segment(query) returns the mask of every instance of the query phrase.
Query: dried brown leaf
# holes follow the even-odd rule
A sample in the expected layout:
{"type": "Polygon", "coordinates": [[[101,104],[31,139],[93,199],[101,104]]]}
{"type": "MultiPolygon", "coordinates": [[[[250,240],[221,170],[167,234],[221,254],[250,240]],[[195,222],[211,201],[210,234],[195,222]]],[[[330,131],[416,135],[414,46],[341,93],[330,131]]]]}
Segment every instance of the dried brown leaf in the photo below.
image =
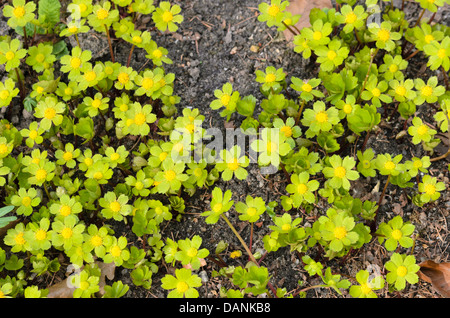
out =
{"type": "MultiPolygon", "coordinates": [[[[332,8],[331,0],[290,0],[290,3],[286,10],[290,12],[294,15],[301,14],[301,18],[295,26],[300,30],[305,27],[309,27],[310,25],[309,15],[311,10],[314,8],[332,8]]],[[[284,35],[287,41],[293,40],[293,34],[289,30],[285,30],[284,35]]]]}
{"type": "Polygon", "coordinates": [[[450,298],[450,263],[437,263],[431,260],[427,260],[419,264],[420,269],[418,273],[419,277],[426,282],[431,283],[434,289],[442,296],[446,298],[450,298]]]}
{"type": "MultiPolygon", "coordinates": [[[[70,281],[72,277],[70,276],[62,281],[53,285],[48,288],[49,292],[47,298],[73,298],[73,293],[76,288],[72,285],[70,281]]],[[[96,262],[100,269],[101,273],[99,283],[99,293],[98,293],[100,297],[105,293],[104,288],[106,284],[105,277],[106,277],[110,280],[114,279],[115,265],[114,263],[110,263],[96,262]]],[[[80,271],[83,269],[81,267],[80,271]]]]}

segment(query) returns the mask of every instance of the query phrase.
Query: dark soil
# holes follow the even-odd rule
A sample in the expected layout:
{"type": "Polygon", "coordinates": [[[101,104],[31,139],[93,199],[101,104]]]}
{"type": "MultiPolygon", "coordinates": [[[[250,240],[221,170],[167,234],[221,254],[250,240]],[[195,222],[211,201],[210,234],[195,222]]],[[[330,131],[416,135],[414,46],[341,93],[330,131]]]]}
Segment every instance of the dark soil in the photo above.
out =
{"type": "MultiPolygon", "coordinates": [[[[220,89],[224,83],[231,82],[242,96],[253,95],[260,101],[263,97],[255,80],[255,70],[273,66],[284,69],[288,79],[292,76],[307,79],[317,76],[318,66],[310,60],[305,60],[291,48],[279,33],[257,20],[257,7],[261,0],[228,0],[224,1],[202,0],[171,1],[181,6],[184,20],[176,34],[167,33],[153,36],[154,41],[169,50],[169,56],[173,61],[172,65],[165,65],[165,69],[176,74],[175,94],[182,98],[178,108],[198,108],[205,117],[205,128],[214,127],[225,129],[225,120],[209,107],[215,89],[220,89]],[[256,53],[251,46],[259,47],[256,53]]],[[[416,225],[417,240],[413,253],[419,263],[429,259],[439,262],[449,261],[450,191],[445,191],[437,202],[419,208],[411,203],[411,191],[389,185],[379,216],[380,222],[399,214],[416,225]]],[[[212,226],[205,223],[205,218],[199,214],[209,209],[211,189],[202,189],[191,197],[185,196],[186,210],[180,222],[173,220],[163,228],[162,235],[177,240],[199,235],[203,238],[202,247],[206,248],[213,254],[220,240],[230,244],[222,256],[228,265],[245,266],[248,259],[245,255],[237,259],[228,258],[229,252],[238,249],[244,251],[236,237],[223,220],[212,226]]],[[[317,277],[311,278],[303,268],[300,255],[290,252],[288,248],[283,248],[275,253],[269,253],[260,264],[268,268],[272,285],[292,291],[298,288],[298,281],[304,281],[302,288],[322,283],[317,277]]],[[[261,174],[257,164],[249,167],[249,177],[244,181],[218,182],[216,186],[233,191],[233,201],[244,201],[247,195],[262,197],[267,202],[279,200],[280,195],[285,194],[286,178],[282,171],[267,178],[261,174]]],[[[376,153],[403,154],[405,161],[413,156],[424,155],[421,147],[414,146],[407,137],[398,139],[392,138],[403,130],[403,120],[394,115],[384,121],[377,131],[369,137],[366,148],[373,148],[376,153]]],[[[325,267],[331,267],[333,272],[351,278],[360,270],[378,266],[383,271],[383,265],[389,257],[388,252],[373,239],[360,249],[348,255],[343,263],[340,259],[324,262],[325,267]]],[[[167,273],[174,272],[170,265],[161,264],[159,272],[153,276],[153,284],[150,290],[134,286],[130,277],[130,269],[116,268],[116,278],[131,287],[126,297],[137,298],[166,297],[167,291],[161,288],[160,279],[167,273]]],[[[212,278],[212,271],[221,269],[213,262],[206,259],[206,265],[196,272],[205,282],[198,290],[201,298],[219,298],[220,287],[233,288],[228,280],[220,277],[212,278]]],[[[353,196],[377,201],[386,179],[378,179],[363,179],[353,184],[353,196]]],[[[379,297],[439,297],[429,283],[420,282],[397,294],[388,293],[386,289],[379,293],[379,297]]],[[[270,217],[266,213],[262,217],[262,223],[254,227],[253,250],[264,254],[262,238],[269,233],[270,217]]],[[[419,53],[410,62],[410,71],[406,76],[412,78],[421,77],[428,78],[431,74],[422,67],[426,62],[419,53]]],[[[109,58],[104,39],[90,35],[91,41],[83,41],[95,56],[109,58]]],[[[227,215],[246,241],[250,241],[250,226],[238,219],[237,212],[232,208],[227,215]]],[[[449,184],[448,159],[433,164],[430,174],[449,184]]],[[[304,222],[311,224],[328,209],[326,202],[319,202],[309,215],[302,215],[304,222]]],[[[116,45],[116,61],[126,64],[130,47],[122,42],[116,45]]],[[[145,52],[137,49],[133,53],[131,66],[137,70],[145,66],[145,52]]],[[[316,288],[307,292],[307,297],[341,297],[327,289],[316,288]]],[[[415,21],[419,13],[416,3],[408,3],[406,10],[408,18],[415,21]]],[[[30,117],[25,111],[24,114],[14,114],[13,123],[23,127],[30,117]]],[[[131,227],[117,228],[117,234],[132,237],[131,227]]],[[[419,113],[430,118],[432,109],[425,105],[418,109],[419,113]]],[[[243,118],[238,115],[230,119],[237,128],[243,118]]],[[[448,22],[448,8],[439,18],[448,22]]],[[[436,149],[438,155],[446,151],[446,145],[436,149]]],[[[357,147],[361,146],[363,140],[358,140],[357,147]]],[[[443,74],[435,72],[441,80],[443,74]]],[[[344,292],[344,297],[349,297],[348,292],[344,292]]],[[[279,207],[277,213],[283,212],[279,207]]]]}

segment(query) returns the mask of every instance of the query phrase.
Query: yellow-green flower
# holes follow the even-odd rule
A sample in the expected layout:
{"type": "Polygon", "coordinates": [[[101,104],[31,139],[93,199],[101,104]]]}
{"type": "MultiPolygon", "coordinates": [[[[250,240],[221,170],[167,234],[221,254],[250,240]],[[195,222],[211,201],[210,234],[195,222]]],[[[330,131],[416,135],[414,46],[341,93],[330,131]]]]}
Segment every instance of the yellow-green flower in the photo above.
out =
{"type": "Polygon", "coordinates": [[[308,80],[302,80],[298,78],[293,76],[292,78],[291,76],[291,83],[293,83],[289,86],[300,93],[300,98],[305,101],[310,101],[314,99],[316,97],[320,97],[318,98],[324,97],[324,94],[318,89],[316,88],[320,85],[321,81],[321,80],[317,78],[313,78],[308,80]]]}
{"type": "Polygon", "coordinates": [[[81,69],[81,74],[76,77],[75,79],[78,83],[79,81],[79,86],[81,90],[86,90],[86,88],[95,86],[104,78],[105,74],[103,70],[103,65],[99,63],[97,63],[93,68],[92,64],[88,63],[83,65],[81,69]]]}
{"type": "Polygon", "coordinates": [[[437,132],[437,131],[431,128],[427,125],[418,117],[413,117],[412,122],[413,126],[408,127],[408,133],[413,137],[412,140],[413,144],[418,144],[423,141],[424,142],[429,142],[434,136],[437,132]]]}
{"type": "Polygon", "coordinates": [[[154,178],[155,182],[156,190],[160,193],[173,193],[177,191],[181,188],[182,182],[185,182],[189,177],[184,173],[185,167],[185,163],[181,161],[174,162],[169,156],[162,162],[161,171],[158,171],[154,178]]]}
{"type": "Polygon", "coordinates": [[[91,13],[93,8],[92,1],[93,0],[72,0],[72,1],[68,6],[68,12],[71,12],[71,16],[76,20],[83,18],[85,18],[91,13]]]}
{"type": "Polygon", "coordinates": [[[75,35],[76,36],[82,33],[86,33],[90,30],[89,26],[85,25],[86,21],[86,19],[77,20],[73,19],[73,20],[67,23],[66,28],[61,31],[59,35],[61,37],[65,36],[68,37],[75,35]]]}
{"type": "Polygon", "coordinates": [[[14,39],[10,42],[2,41],[0,43],[0,64],[5,64],[5,70],[8,72],[13,69],[19,67],[21,59],[25,57],[27,53],[27,49],[21,49],[21,43],[18,39],[14,39]]]}
{"type": "Polygon", "coordinates": [[[105,151],[105,161],[108,162],[111,168],[115,168],[117,165],[125,162],[129,153],[126,149],[125,146],[122,145],[115,149],[112,147],[108,147],[105,151]]]}
{"type": "Polygon", "coordinates": [[[53,246],[58,247],[62,247],[66,250],[69,250],[73,246],[80,246],[83,242],[84,239],[83,234],[85,228],[85,224],[79,223],[78,217],[74,215],[70,215],[61,220],[55,220],[52,224],[53,235],[52,236],[52,242],[53,246]]]}
{"type": "Polygon", "coordinates": [[[71,54],[65,55],[60,59],[61,65],[61,71],[65,73],[69,73],[68,75],[69,79],[74,80],[81,74],[82,67],[92,58],[92,53],[88,50],[83,51],[80,47],[77,46],[72,49],[71,54]]]}
{"type": "Polygon", "coordinates": [[[342,158],[338,155],[334,155],[329,158],[329,162],[330,166],[324,167],[322,171],[325,177],[329,179],[329,183],[331,187],[338,189],[342,187],[346,190],[350,190],[350,182],[359,179],[359,173],[352,169],[356,166],[356,161],[351,157],[347,156],[342,158]]]}
{"type": "Polygon", "coordinates": [[[3,107],[9,106],[13,98],[17,96],[19,92],[19,89],[15,87],[15,83],[11,78],[7,78],[4,83],[0,81],[0,108],[3,107]]]}
{"type": "Polygon", "coordinates": [[[56,90],[55,93],[65,101],[67,102],[80,94],[80,89],[79,91],[78,83],[74,81],[69,81],[68,85],[64,82],[60,81],[56,90]]]}
{"type": "Polygon", "coordinates": [[[89,115],[91,117],[98,116],[99,112],[103,112],[104,110],[108,109],[109,106],[109,102],[110,98],[108,97],[103,97],[102,93],[99,92],[94,95],[94,99],[88,96],[83,99],[83,104],[85,105],[89,115]]]}
{"type": "Polygon", "coordinates": [[[422,182],[418,184],[418,189],[421,194],[420,196],[421,202],[428,202],[437,200],[440,196],[440,191],[442,191],[446,189],[446,185],[442,182],[438,182],[436,177],[431,177],[430,175],[426,175],[422,178],[422,182]]]}
{"type": "Polygon", "coordinates": [[[108,163],[101,161],[95,161],[87,170],[85,174],[86,177],[90,179],[94,179],[96,181],[100,184],[104,184],[108,183],[108,180],[112,178],[113,172],[112,168],[111,170],[108,163]]]}
{"type": "Polygon", "coordinates": [[[212,196],[210,204],[211,210],[202,213],[201,215],[206,217],[205,222],[208,224],[215,224],[220,219],[221,214],[229,210],[235,202],[231,200],[232,194],[231,190],[226,190],[224,193],[219,187],[215,187],[212,192],[212,196]]]}
{"type": "Polygon", "coordinates": [[[156,27],[162,32],[166,31],[167,29],[171,32],[175,32],[179,29],[176,23],[179,24],[184,20],[183,16],[179,14],[181,12],[181,8],[177,5],[171,6],[170,2],[166,1],[161,1],[158,8],[156,8],[152,15],[152,18],[154,22],[156,27]]]}
{"type": "Polygon", "coordinates": [[[291,183],[286,186],[286,191],[291,194],[292,203],[294,207],[298,208],[304,202],[310,203],[314,203],[316,199],[314,193],[319,187],[319,182],[316,180],[310,180],[310,176],[308,172],[304,171],[297,174],[292,174],[290,180],[291,178],[291,183]]]}
{"type": "Polygon", "coordinates": [[[401,216],[399,214],[393,218],[387,223],[383,222],[379,225],[377,232],[378,236],[378,240],[380,244],[385,240],[386,240],[384,244],[388,251],[394,251],[398,246],[398,244],[405,248],[409,248],[414,244],[414,240],[410,237],[414,231],[415,227],[414,225],[408,222],[404,222],[401,216]]]}
{"type": "Polygon", "coordinates": [[[403,36],[398,32],[392,31],[392,26],[390,22],[384,21],[380,24],[374,23],[369,24],[369,31],[372,35],[372,40],[376,42],[376,47],[380,49],[384,49],[387,51],[393,51],[396,46],[394,41],[398,40],[403,36]]]}
{"type": "Polygon", "coordinates": [[[127,17],[122,19],[121,19],[117,22],[113,22],[113,29],[115,32],[116,37],[119,38],[123,37],[123,36],[131,34],[135,29],[131,17],[127,17]]]}
{"type": "Polygon", "coordinates": [[[138,86],[135,92],[135,96],[140,96],[145,95],[153,98],[154,93],[159,90],[160,86],[159,83],[162,78],[163,80],[163,74],[159,73],[155,74],[152,70],[147,69],[142,73],[141,73],[135,77],[134,82],[138,86]]]}
{"type": "Polygon", "coordinates": [[[56,163],[60,165],[65,165],[70,168],[74,168],[76,164],[76,163],[75,159],[81,154],[81,150],[79,149],[75,149],[73,144],[72,143],[68,143],[64,145],[64,150],[59,149],[55,151],[55,156],[57,159],[56,163]]]}
{"type": "Polygon", "coordinates": [[[163,63],[168,64],[172,64],[173,63],[171,59],[167,57],[168,51],[168,50],[163,47],[159,47],[156,42],[152,40],[147,43],[144,47],[145,50],[147,54],[146,56],[147,58],[152,60],[153,64],[157,66],[161,66],[162,64],[163,63]]]}
{"type": "Polygon", "coordinates": [[[350,51],[348,47],[344,46],[340,40],[335,39],[328,43],[328,47],[323,45],[319,46],[314,49],[314,53],[318,56],[317,61],[320,65],[321,70],[328,72],[334,70],[335,68],[343,63],[344,59],[346,59],[350,51]]]}
{"type": "Polygon", "coordinates": [[[435,70],[442,66],[443,69],[448,72],[450,68],[450,39],[447,35],[441,42],[436,41],[432,41],[431,43],[424,46],[424,52],[429,58],[427,65],[431,70],[435,70]]]}
{"type": "Polygon", "coordinates": [[[389,284],[393,284],[396,290],[403,290],[406,286],[406,282],[411,284],[415,284],[418,282],[419,278],[416,273],[420,270],[420,266],[416,264],[416,258],[412,255],[408,255],[396,253],[393,253],[389,261],[385,263],[385,267],[389,272],[386,276],[386,280],[389,284]]]}
{"type": "Polygon", "coordinates": [[[417,91],[417,96],[414,101],[416,105],[420,105],[426,102],[429,104],[435,103],[441,95],[445,94],[445,87],[438,85],[438,80],[436,76],[432,76],[426,82],[420,78],[415,78],[415,88],[417,91]]]}
{"type": "Polygon", "coordinates": [[[327,109],[325,103],[321,101],[318,101],[313,104],[313,109],[305,109],[303,112],[303,117],[301,121],[303,125],[308,127],[308,129],[305,133],[306,137],[309,138],[313,137],[321,132],[330,131],[334,125],[335,125],[340,121],[339,116],[339,112],[333,105],[327,109]]]}
{"type": "Polygon", "coordinates": [[[155,6],[153,4],[153,0],[135,0],[131,3],[131,7],[132,11],[143,14],[144,15],[148,15],[154,11],[155,10],[155,6]]]}
{"type": "Polygon", "coordinates": [[[123,67],[120,67],[117,75],[117,79],[114,85],[117,89],[121,90],[123,89],[130,90],[134,88],[135,84],[134,85],[134,80],[137,74],[137,72],[131,67],[121,66],[123,67]]]}
{"type": "Polygon", "coordinates": [[[16,194],[11,197],[11,204],[18,207],[16,211],[16,215],[21,215],[28,216],[32,214],[33,208],[39,205],[41,201],[41,199],[37,194],[36,188],[32,188],[26,189],[21,187],[16,194]]]}
{"type": "Polygon", "coordinates": [[[391,90],[389,90],[389,94],[397,100],[397,101],[402,102],[413,100],[416,96],[416,91],[413,90],[414,86],[414,82],[412,79],[408,79],[399,81],[394,79],[389,82],[389,86],[391,87],[391,90]]]}
{"type": "Polygon", "coordinates": [[[51,68],[56,58],[52,53],[53,49],[52,45],[45,44],[40,42],[38,46],[33,46],[29,47],[28,52],[28,56],[26,60],[26,63],[31,66],[37,72],[42,72],[47,69],[51,68]]]}
{"type": "Polygon", "coordinates": [[[4,243],[7,245],[12,247],[10,252],[16,253],[20,252],[24,252],[28,250],[30,250],[29,243],[25,240],[24,236],[25,232],[25,228],[24,223],[19,223],[13,228],[8,230],[6,235],[4,238],[4,243]]]}
{"type": "Polygon", "coordinates": [[[130,257],[130,252],[127,247],[127,241],[126,237],[122,236],[118,238],[113,236],[111,242],[106,246],[107,252],[103,259],[105,263],[109,263],[114,262],[116,266],[121,266],[125,260],[126,262],[130,257]]]}
{"type": "Polygon", "coordinates": [[[355,298],[377,298],[375,291],[383,288],[385,283],[384,279],[381,275],[377,276],[371,278],[370,273],[366,270],[360,270],[356,275],[356,280],[361,285],[352,285],[349,291],[351,296],[355,298]]]}
{"type": "Polygon", "coordinates": [[[119,11],[116,9],[111,9],[111,4],[108,0],[102,3],[104,4],[97,4],[93,6],[92,13],[87,16],[88,22],[97,32],[106,32],[109,27],[115,22],[119,20],[119,11]]]}
{"type": "Polygon", "coordinates": [[[144,136],[149,134],[150,130],[150,124],[156,121],[156,115],[152,113],[152,106],[149,104],[142,106],[140,103],[136,102],[130,105],[130,109],[126,113],[126,119],[131,121],[130,127],[127,127],[127,131],[131,134],[137,136],[139,135],[144,136]]]}
{"type": "Polygon", "coordinates": [[[126,41],[139,48],[143,48],[148,45],[151,41],[151,33],[147,31],[133,30],[130,32],[123,33],[121,37],[126,41]]]}
{"type": "Polygon", "coordinates": [[[107,219],[111,219],[112,218],[117,221],[122,221],[124,216],[131,214],[132,210],[132,206],[128,203],[129,199],[127,195],[121,194],[118,196],[112,191],[106,193],[103,197],[99,199],[99,203],[102,208],[101,212],[103,216],[107,219]]]}
{"type": "Polygon", "coordinates": [[[175,276],[167,274],[161,279],[162,284],[161,287],[167,290],[171,290],[167,296],[169,298],[198,298],[199,295],[197,290],[194,288],[202,286],[201,278],[196,275],[192,273],[190,269],[182,268],[175,270],[175,276]]]}
{"type": "Polygon", "coordinates": [[[3,8],[3,15],[8,18],[8,25],[12,28],[20,27],[24,27],[27,23],[32,21],[36,17],[34,12],[36,8],[36,4],[32,1],[27,2],[24,0],[13,0],[12,2],[13,6],[7,5],[3,8]]]}
{"type": "Polygon", "coordinates": [[[52,203],[48,211],[58,219],[63,219],[71,215],[76,215],[82,212],[83,210],[82,204],[78,201],[76,197],[71,197],[67,194],[63,194],[59,199],[59,201],[52,203]]]}
{"type": "Polygon", "coordinates": [[[404,60],[401,55],[397,55],[393,56],[390,54],[385,54],[383,58],[384,64],[380,65],[379,71],[383,76],[386,81],[389,81],[393,79],[399,80],[399,81],[404,79],[404,75],[402,71],[408,67],[408,61],[404,60]]]}
{"type": "Polygon", "coordinates": [[[66,105],[63,103],[58,101],[56,97],[48,96],[43,100],[39,101],[35,109],[34,117],[41,118],[40,127],[45,130],[49,130],[53,124],[54,125],[57,126],[61,124],[63,120],[63,114],[66,109],[66,105]]]}
{"type": "Polygon", "coordinates": [[[401,154],[397,155],[393,158],[390,154],[386,153],[387,154],[378,154],[376,160],[375,158],[375,163],[376,167],[382,175],[390,175],[395,176],[399,174],[399,173],[403,171],[403,165],[399,163],[402,159],[403,157],[401,154]]]}
{"type": "Polygon", "coordinates": [[[222,172],[222,178],[224,181],[228,181],[235,177],[240,180],[245,180],[249,174],[245,168],[249,165],[249,160],[247,156],[241,154],[241,149],[238,145],[234,145],[230,150],[225,149],[224,148],[220,154],[221,162],[216,163],[216,167],[219,172],[222,172]]]}
{"type": "Polygon", "coordinates": [[[235,204],[235,208],[238,213],[240,213],[239,218],[242,221],[247,221],[251,223],[257,222],[260,216],[266,211],[266,205],[264,200],[260,197],[254,197],[247,195],[245,202],[238,202],[235,204]]]}
{"type": "Polygon", "coordinates": [[[271,27],[275,25],[280,26],[284,16],[284,12],[289,3],[288,1],[276,0],[271,0],[269,4],[264,2],[260,3],[258,8],[260,12],[258,19],[261,22],[266,22],[267,26],[271,27]]]}
{"type": "Polygon", "coordinates": [[[9,155],[12,151],[14,147],[13,141],[9,141],[4,137],[0,137],[0,159],[4,158],[9,155]]]}
{"type": "Polygon", "coordinates": [[[341,7],[340,13],[337,17],[337,19],[340,23],[344,23],[343,31],[346,33],[351,33],[354,29],[359,30],[364,27],[366,18],[368,14],[365,12],[365,8],[360,5],[356,5],[353,9],[351,5],[346,4],[341,7]]]}
{"type": "Polygon", "coordinates": [[[52,245],[51,240],[53,232],[50,228],[50,220],[44,217],[37,223],[33,222],[29,223],[28,230],[24,234],[24,239],[30,244],[31,250],[37,251],[40,250],[46,250],[50,249],[52,245]]]}

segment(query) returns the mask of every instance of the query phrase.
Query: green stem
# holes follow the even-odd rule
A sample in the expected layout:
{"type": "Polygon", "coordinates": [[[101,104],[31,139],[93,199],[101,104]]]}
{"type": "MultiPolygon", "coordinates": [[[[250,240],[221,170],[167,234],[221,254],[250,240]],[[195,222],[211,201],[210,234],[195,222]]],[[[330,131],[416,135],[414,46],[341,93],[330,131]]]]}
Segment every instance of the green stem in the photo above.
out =
{"type": "Polygon", "coordinates": [[[227,217],[222,213],[221,216],[222,217],[233,232],[241,243],[244,249],[245,249],[251,260],[252,261],[256,264],[258,264],[257,260],[254,257],[249,248],[245,242],[235,228],[231,223],[227,217]]]}
{"type": "MultiPolygon", "coordinates": [[[[222,213],[221,216],[222,217],[233,232],[241,243],[243,247],[246,251],[249,256],[250,260],[257,266],[259,267],[260,266],[258,262],[255,258],[251,252],[249,248],[245,242],[235,228],[231,223],[227,217],[222,213]]],[[[267,284],[270,289],[275,296],[276,298],[276,291],[272,284],[269,281],[267,284]]],[[[269,296],[271,295],[269,294],[268,294],[269,296]]]]}
{"type": "Polygon", "coordinates": [[[104,26],[106,33],[108,41],[110,52],[111,57],[111,61],[114,63],[115,62],[113,50],[111,42],[111,40],[108,27],[105,24],[104,26]]]}
{"type": "Polygon", "coordinates": [[[81,47],[78,36],[79,35],[75,34],[75,37],[78,47],[82,48],[81,47]]]}
{"type": "Polygon", "coordinates": [[[295,124],[297,125],[300,120],[301,115],[303,110],[306,103],[306,102],[307,101],[303,100],[299,110],[297,114],[296,120],[295,124]]]}
{"type": "Polygon", "coordinates": [[[368,80],[370,74],[371,68],[373,61],[379,50],[379,48],[377,48],[374,54],[371,55],[371,58],[367,73],[361,90],[358,97],[358,102],[360,101],[361,95],[364,90],[368,80]]]}
{"type": "Polygon", "coordinates": [[[44,189],[49,200],[50,200],[50,195],[48,190],[47,183],[45,182],[43,183],[44,189]]]}

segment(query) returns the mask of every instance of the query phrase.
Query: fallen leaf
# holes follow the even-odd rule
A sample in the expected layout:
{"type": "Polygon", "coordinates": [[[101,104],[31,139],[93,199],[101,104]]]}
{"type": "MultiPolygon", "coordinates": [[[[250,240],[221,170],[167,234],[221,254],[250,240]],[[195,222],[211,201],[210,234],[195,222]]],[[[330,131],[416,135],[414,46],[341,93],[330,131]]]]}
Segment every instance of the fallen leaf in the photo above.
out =
{"type": "MultiPolygon", "coordinates": [[[[199,258],[200,262],[201,267],[202,266],[205,266],[207,264],[204,258],[199,258]]],[[[187,264],[182,266],[184,267],[182,268],[191,269],[192,271],[192,267],[191,264],[187,264]]]]}
{"type": "Polygon", "coordinates": [[[430,259],[419,264],[420,268],[418,274],[420,278],[426,282],[431,283],[434,289],[442,296],[446,298],[450,298],[450,263],[436,263],[430,259]]]}
{"type": "MultiPolygon", "coordinates": [[[[310,25],[309,15],[311,10],[314,8],[333,8],[331,0],[290,0],[290,5],[285,9],[293,14],[293,15],[300,14],[301,18],[295,26],[300,30],[305,27],[309,27],[310,25]]],[[[293,40],[293,34],[289,30],[285,30],[284,35],[287,41],[293,40]]]]}
{"type": "MultiPolygon", "coordinates": [[[[72,274],[76,273],[67,273],[71,275],[64,280],[51,286],[48,288],[49,292],[47,298],[73,298],[73,293],[76,288],[72,284],[70,281],[72,278],[72,274]]],[[[95,262],[99,267],[101,271],[99,282],[99,290],[98,294],[100,297],[105,293],[104,288],[106,284],[105,277],[106,277],[110,280],[114,279],[115,273],[115,263],[111,263],[95,262]]],[[[75,272],[80,272],[83,268],[81,268],[75,272]]]]}

